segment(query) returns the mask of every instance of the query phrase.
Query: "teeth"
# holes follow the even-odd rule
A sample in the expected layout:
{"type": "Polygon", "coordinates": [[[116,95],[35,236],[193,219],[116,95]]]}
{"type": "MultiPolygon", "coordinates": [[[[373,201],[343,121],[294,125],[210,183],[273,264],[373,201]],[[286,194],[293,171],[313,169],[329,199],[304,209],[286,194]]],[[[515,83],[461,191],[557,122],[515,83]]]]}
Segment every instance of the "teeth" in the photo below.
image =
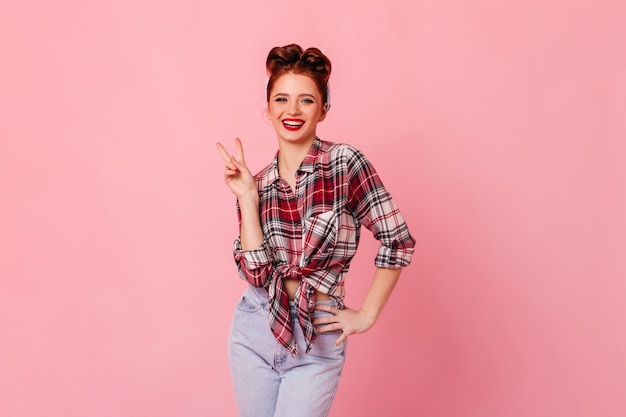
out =
{"type": "Polygon", "coordinates": [[[292,121],[283,121],[284,124],[291,126],[299,126],[303,125],[304,122],[292,121]]]}

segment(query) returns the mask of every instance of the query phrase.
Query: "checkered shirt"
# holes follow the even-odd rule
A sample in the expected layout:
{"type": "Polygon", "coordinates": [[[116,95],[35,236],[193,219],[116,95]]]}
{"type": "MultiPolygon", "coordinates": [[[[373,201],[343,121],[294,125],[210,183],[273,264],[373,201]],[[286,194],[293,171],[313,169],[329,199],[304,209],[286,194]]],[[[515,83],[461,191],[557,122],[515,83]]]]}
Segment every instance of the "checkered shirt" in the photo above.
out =
{"type": "Polygon", "coordinates": [[[349,145],[332,143],[316,139],[296,174],[297,180],[295,193],[279,175],[277,154],[273,161],[255,176],[259,191],[259,208],[264,241],[260,249],[242,250],[239,237],[234,242],[234,257],[241,277],[254,286],[267,288],[269,296],[270,327],[277,340],[295,355],[298,349],[292,335],[293,327],[289,314],[289,302],[283,280],[296,280],[300,282],[294,298],[298,321],[303,331],[309,352],[317,336],[312,321],[315,305],[315,290],[328,294],[342,309],[345,294],[344,279],[359,242],[361,225],[369,229],[380,244],[375,260],[376,267],[399,268],[407,266],[410,262],[415,243],[399,210],[371,164],[360,151],[349,145]]]}

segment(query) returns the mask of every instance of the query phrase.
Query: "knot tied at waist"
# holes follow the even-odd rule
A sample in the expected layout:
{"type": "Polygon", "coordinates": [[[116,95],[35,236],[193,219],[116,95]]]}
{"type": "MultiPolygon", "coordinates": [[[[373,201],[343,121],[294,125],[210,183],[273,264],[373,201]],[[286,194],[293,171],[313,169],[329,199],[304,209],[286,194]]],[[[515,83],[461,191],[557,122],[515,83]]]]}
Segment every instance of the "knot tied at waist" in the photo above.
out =
{"type": "Polygon", "coordinates": [[[269,318],[271,330],[278,341],[294,355],[298,352],[298,348],[293,338],[293,324],[290,319],[289,308],[289,298],[284,285],[284,280],[296,280],[300,282],[294,297],[294,303],[297,314],[298,321],[301,327],[307,344],[306,351],[308,353],[317,337],[313,324],[313,316],[315,308],[315,288],[308,283],[303,272],[303,268],[289,264],[282,264],[275,267],[274,275],[268,286],[269,302],[269,318]]]}
{"type": "Polygon", "coordinates": [[[302,268],[296,265],[288,264],[282,264],[275,268],[276,275],[286,280],[296,280],[300,281],[303,277],[303,273],[302,268]]]}

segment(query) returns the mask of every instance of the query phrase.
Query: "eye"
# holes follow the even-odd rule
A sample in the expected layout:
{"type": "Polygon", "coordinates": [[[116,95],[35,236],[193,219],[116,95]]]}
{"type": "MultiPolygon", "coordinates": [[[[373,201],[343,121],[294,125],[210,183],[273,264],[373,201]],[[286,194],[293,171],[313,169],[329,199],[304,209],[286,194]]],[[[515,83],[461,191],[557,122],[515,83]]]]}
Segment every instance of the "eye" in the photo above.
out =
{"type": "Polygon", "coordinates": [[[284,97],[278,97],[274,100],[277,102],[285,102],[288,100],[284,97]]]}
{"type": "Polygon", "coordinates": [[[304,98],[306,99],[302,99],[302,102],[307,104],[311,104],[314,103],[314,100],[309,98],[304,98]]]}

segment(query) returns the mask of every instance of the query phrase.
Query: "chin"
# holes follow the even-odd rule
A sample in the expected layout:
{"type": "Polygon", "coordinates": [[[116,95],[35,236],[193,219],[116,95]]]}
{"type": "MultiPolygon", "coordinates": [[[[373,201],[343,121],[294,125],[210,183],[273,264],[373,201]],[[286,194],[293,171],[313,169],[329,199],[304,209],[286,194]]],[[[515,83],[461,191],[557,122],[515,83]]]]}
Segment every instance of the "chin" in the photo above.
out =
{"type": "Polygon", "coordinates": [[[285,142],[294,143],[308,142],[314,140],[315,136],[316,135],[310,136],[296,135],[292,135],[286,134],[288,135],[281,135],[281,137],[285,142]]]}

